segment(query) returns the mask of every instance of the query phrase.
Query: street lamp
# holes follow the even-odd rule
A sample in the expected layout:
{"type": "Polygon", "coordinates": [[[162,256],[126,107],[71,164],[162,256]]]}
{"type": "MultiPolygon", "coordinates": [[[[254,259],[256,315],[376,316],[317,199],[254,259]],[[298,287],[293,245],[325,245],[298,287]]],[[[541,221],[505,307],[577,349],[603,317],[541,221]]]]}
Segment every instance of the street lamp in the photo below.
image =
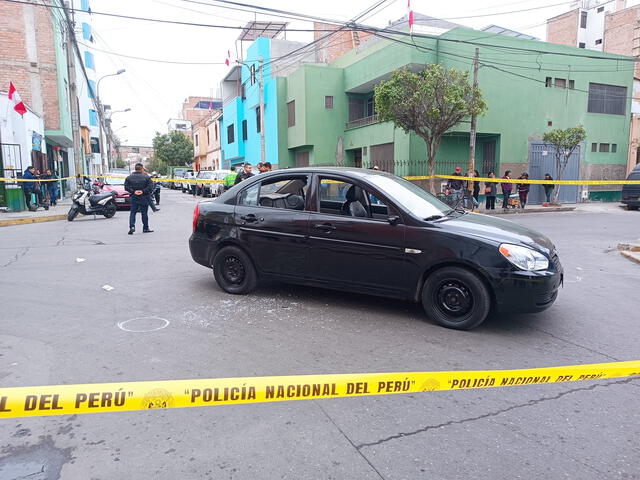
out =
{"type": "MultiPolygon", "coordinates": [[[[125,73],[126,69],[119,69],[116,73],[110,74],[105,75],[98,79],[96,86],[96,98],[98,105],[98,109],[100,117],[100,132],[99,143],[101,144],[103,136],[104,112],[103,106],[101,100],[99,93],[99,89],[100,83],[103,79],[108,77],[115,76],[125,73]]],[[[107,166],[110,167],[109,150],[107,148],[107,166]]],[[[102,156],[102,147],[100,150],[102,156]]]]}

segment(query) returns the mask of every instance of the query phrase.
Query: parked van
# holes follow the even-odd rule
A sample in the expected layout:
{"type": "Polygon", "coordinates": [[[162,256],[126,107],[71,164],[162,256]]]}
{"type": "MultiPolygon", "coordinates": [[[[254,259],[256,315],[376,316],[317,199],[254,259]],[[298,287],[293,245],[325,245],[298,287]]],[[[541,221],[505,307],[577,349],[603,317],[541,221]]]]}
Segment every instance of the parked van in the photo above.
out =
{"type": "MultiPolygon", "coordinates": [[[[640,184],[630,184],[628,185],[624,184],[622,190],[622,203],[627,205],[628,210],[637,210],[640,206],[640,184]]],[[[640,164],[638,164],[632,171],[627,178],[627,180],[640,180],[640,164]]]]}

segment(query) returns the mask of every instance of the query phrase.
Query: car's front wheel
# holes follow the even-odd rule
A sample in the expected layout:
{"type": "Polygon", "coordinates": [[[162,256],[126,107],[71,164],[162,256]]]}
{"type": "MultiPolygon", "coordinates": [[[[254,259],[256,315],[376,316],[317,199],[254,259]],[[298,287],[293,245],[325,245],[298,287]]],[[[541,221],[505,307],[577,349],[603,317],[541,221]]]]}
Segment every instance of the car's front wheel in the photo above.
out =
{"type": "Polygon", "coordinates": [[[435,322],[448,328],[463,330],[469,330],[481,324],[487,318],[491,305],[491,296],[485,283],[474,273],[464,268],[458,267],[444,267],[434,272],[427,277],[422,292],[422,305],[428,317],[435,322]]]}
{"type": "Polygon", "coordinates": [[[213,271],[215,279],[219,286],[226,292],[232,294],[245,294],[254,290],[257,284],[257,274],[252,262],[248,255],[238,247],[230,246],[222,248],[215,256],[213,262],[213,271]]]}

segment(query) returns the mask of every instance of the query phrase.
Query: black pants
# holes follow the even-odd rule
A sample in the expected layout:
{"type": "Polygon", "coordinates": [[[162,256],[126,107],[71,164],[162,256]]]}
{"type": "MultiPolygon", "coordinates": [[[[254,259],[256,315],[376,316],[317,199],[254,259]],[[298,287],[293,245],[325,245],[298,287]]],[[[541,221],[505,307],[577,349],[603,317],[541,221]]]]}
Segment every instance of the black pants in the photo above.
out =
{"type": "Polygon", "coordinates": [[[160,204],[160,188],[156,188],[154,191],[155,202],[157,206],[158,205],[160,204]]]}
{"type": "Polygon", "coordinates": [[[488,210],[494,210],[495,208],[496,195],[487,195],[486,198],[486,202],[485,209],[488,210]]]}
{"type": "Polygon", "coordinates": [[[142,195],[137,196],[135,194],[131,196],[131,201],[130,218],[129,222],[130,228],[135,228],[136,219],[136,215],[139,209],[141,214],[143,226],[143,229],[149,229],[148,220],[148,213],[149,201],[146,196],[142,195]]]}
{"type": "Polygon", "coordinates": [[[511,194],[511,190],[503,190],[503,208],[508,208],[508,205],[509,197],[511,194]]]}
{"type": "Polygon", "coordinates": [[[23,188],[26,204],[28,209],[32,208],[31,207],[31,195],[36,193],[37,200],[36,207],[44,203],[44,198],[41,190],[36,188],[23,188]]]}

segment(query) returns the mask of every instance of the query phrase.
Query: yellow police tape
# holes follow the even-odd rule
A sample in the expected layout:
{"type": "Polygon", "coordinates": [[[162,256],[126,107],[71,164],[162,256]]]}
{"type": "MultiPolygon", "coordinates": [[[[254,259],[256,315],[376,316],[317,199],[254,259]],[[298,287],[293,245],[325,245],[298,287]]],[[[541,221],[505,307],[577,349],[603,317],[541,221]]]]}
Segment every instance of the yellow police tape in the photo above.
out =
{"type": "Polygon", "coordinates": [[[0,388],[0,418],[59,415],[224,405],[309,399],[317,399],[485,388],[581,381],[640,376],[640,361],[619,362],[513,370],[382,373],[307,375],[179,380],[0,388]]]}

